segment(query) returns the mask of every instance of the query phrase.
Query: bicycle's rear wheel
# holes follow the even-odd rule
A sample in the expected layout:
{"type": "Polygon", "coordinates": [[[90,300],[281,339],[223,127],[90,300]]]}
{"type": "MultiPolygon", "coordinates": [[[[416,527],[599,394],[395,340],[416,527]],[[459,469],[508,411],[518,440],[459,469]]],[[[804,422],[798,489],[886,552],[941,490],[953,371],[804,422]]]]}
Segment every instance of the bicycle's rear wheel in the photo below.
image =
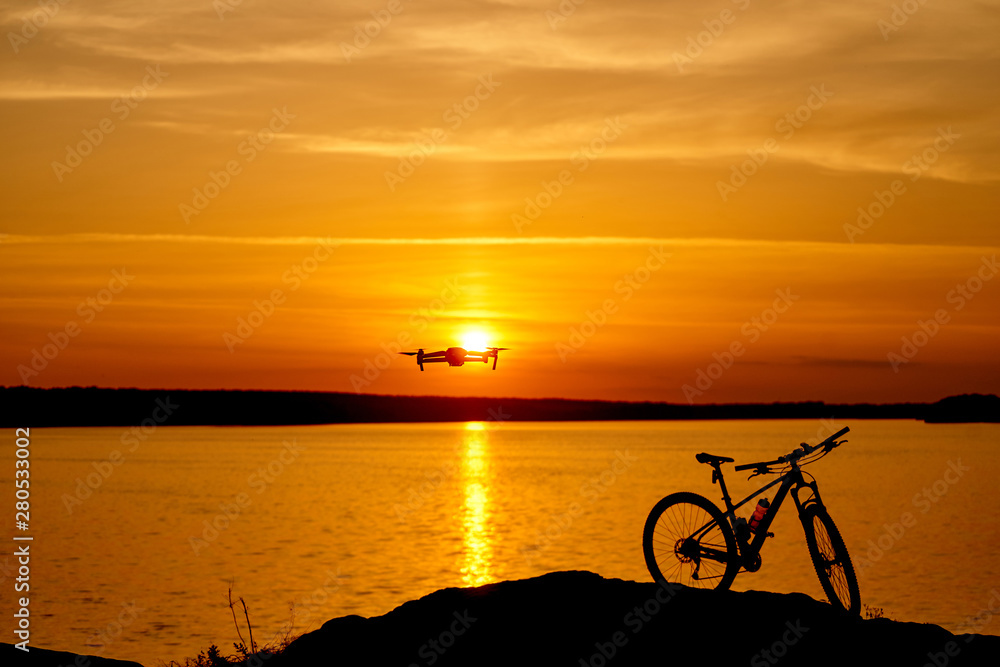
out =
{"type": "Polygon", "coordinates": [[[830,603],[853,615],[860,614],[860,592],[856,574],[845,544],[836,526],[824,507],[817,505],[812,505],[804,510],[801,518],[810,555],[822,587],[830,603]]]}
{"type": "Polygon", "coordinates": [[[655,581],[662,581],[700,588],[728,589],[739,570],[740,562],[736,542],[732,530],[721,511],[707,499],[694,493],[682,492],[672,494],[660,500],[651,511],[646,521],[643,534],[643,548],[646,564],[655,581]]]}

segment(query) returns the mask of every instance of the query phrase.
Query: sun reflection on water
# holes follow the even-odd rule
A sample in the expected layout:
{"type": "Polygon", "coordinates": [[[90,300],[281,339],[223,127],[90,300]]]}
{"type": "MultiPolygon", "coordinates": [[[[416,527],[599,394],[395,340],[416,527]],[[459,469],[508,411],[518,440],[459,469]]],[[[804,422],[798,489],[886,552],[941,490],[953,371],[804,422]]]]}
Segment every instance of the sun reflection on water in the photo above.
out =
{"type": "Polygon", "coordinates": [[[462,461],[462,472],[465,495],[463,522],[463,561],[461,569],[464,583],[469,586],[478,586],[494,581],[493,564],[493,529],[491,524],[490,491],[491,470],[489,465],[488,434],[482,422],[470,422],[465,425],[464,441],[465,445],[462,461]]]}

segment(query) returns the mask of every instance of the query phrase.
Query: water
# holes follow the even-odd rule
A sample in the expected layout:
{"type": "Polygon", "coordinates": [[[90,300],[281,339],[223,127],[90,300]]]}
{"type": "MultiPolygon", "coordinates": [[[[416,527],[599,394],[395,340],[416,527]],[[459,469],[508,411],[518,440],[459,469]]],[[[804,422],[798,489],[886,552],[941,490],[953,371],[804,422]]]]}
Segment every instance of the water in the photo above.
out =
{"type": "MultiPolygon", "coordinates": [[[[734,456],[738,463],[771,458],[832,432],[826,424],[800,421],[404,424],[244,428],[162,427],[135,441],[122,428],[32,430],[31,597],[32,645],[136,660],[150,666],[192,656],[215,642],[227,652],[238,638],[226,594],[245,598],[257,642],[315,629],[326,620],[347,614],[378,615],[439,588],[529,577],[556,570],[583,569],[622,579],[649,580],[641,550],[642,525],[651,506],[668,492],[690,490],[720,501],[707,467],[693,460],[697,451],[734,456]],[[104,464],[116,449],[124,460],[104,464]]],[[[853,421],[850,442],[810,468],[858,566],[863,600],[898,620],[932,622],[956,631],[987,607],[999,583],[998,425],[930,425],[906,421],[853,421]]],[[[779,513],[759,573],[738,575],[733,588],[805,593],[823,599],[792,504],[779,513]]],[[[3,596],[3,641],[12,641],[13,594],[3,596]]],[[[756,488],[726,466],[733,496],[742,497],[756,488]]],[[[1000,622],[987,616],[983,633],[1000,634],[1000,622]]],[[[12,556],[3,567],[4,586],[12,586],[12,556]]],[[[13,498],[9,475],[4,475],[4,497],[13,498]]],[[[248,638],[242,607],[236,602],[243,635],[248,638]]]]}

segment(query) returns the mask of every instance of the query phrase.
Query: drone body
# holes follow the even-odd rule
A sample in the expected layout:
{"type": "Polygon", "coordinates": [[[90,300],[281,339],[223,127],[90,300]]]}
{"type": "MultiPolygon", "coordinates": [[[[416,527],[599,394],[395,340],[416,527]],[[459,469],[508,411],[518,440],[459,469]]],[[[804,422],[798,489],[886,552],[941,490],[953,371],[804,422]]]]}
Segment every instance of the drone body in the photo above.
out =
{"type": "Polygon", "coordinates": [[[468,362],[481,361],[485,364],[491,357],[493,361],[493,370],[496,370],[499,351],[507,348],[492,347],[483,352],[468,351],[460,347],[450,347],[445,350],[427,353],[426,354],[422,348],[415,352],[400,352],[400,354],[417,357],[416,361],[422,372],[424,363],[447,363],[451,366],[461,366],[468,362]]]}

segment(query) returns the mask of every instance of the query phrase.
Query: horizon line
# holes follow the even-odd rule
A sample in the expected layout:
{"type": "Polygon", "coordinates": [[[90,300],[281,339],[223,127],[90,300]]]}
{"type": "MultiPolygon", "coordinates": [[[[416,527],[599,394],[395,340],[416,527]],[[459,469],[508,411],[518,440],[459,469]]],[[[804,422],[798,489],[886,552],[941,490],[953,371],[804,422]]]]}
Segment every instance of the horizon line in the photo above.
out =
{"type": "Polygon", "coordinates": [[[829,402],[823,399],[779,400],[759,402],[691,403],[678,402],[674,403],[664,400],[639,399],[635,400],[623,399],[591,398],[492,396],[452,396],[436,394],[388,394],[362,393],[347,391],[299,389],[193,388],[156,388],[87,386],[75,385],[55,387],[38,387],[27,385],[0,385],[0,390],[23,389],[43,391],[76,389],[85,390],[115,391],[122,390],[157,392],[253,392],[270,393],[337,394],[360,397],[401,398],[436,398],[445,399],[543,401],[563,401],[674,405],[687,407],[762,405],[817,403],[827,405],[837,405],[856,406],[861,405],[880,406],[903,405],[931,405],[947,398],[970,396],[998,397],[998,394],[973,392],[946,395],[935,400],[925,401],[900,401],[876,403],[870,402],[829,402]]]}

